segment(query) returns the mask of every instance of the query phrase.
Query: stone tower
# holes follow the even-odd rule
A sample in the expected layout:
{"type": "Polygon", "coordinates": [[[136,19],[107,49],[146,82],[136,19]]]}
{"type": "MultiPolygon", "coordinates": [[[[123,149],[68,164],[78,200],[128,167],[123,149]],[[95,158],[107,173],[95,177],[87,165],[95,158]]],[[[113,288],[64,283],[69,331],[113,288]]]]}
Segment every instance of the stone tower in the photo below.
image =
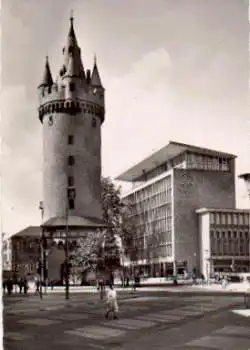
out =
{"type": "Polygon", "coordinates": [[[77,42],[73,24],[73,18],[71,17],[69,30],[66,45],[63,49],[63,62],[57,80],[53,80],[47,56],[42,81],[38,87],[39,101],[39,118],[42,124],[43,130],[43,184],[44,206],[44,220],[59,219],[64,217],[67,209],[69,217],[85,218],[93,222],[98,222],[102,219],[101,200],[101,126],[104,120],[105,111],[104,100],[104,89],[102,85],[95,56],[92,70],[85,69],[81,57],[81,50],[77,42]],[[68,190],[73,190],[74,196],[68,200],[68,190]]]}

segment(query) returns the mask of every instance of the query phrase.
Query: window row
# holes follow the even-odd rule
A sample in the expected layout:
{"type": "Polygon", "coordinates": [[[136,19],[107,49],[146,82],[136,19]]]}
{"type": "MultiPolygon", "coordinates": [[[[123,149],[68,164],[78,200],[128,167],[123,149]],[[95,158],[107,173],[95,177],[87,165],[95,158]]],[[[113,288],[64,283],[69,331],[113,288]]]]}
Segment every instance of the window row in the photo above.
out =
{"type": "Polygon", "coordinates": [[[193,154],[186,154],[187,166],[187,168],[207,170],[220,171],[230,171],[230,159],[219,157],[215,157],[203,155],[193,154]]]}
{"type": "Polygon", "coordinates": [[[138,191],[131,195],[131,201],[134,202],[141,201],[145,199],[149,198],[157,194],[158,193],[167,191],[165,190],[167,189],[171,189],[171,176],[167,176],[167,177],[156,182],[152,184],[151,184],[144,188],[138,191]]]}
{"type": "Polygon", "coordinates": [[[249,240],[250,238],[250,231],[211,231],[211,238],[214,239],[223,239],[232,240],[242,239],[249,240]]]}
{"type": "Polygon", "coordinates": [[[249,225],[250,219],[250,213],[225,213],[219,212],[217,213],[210,213],[210,218],[211,224],[224,225],[249,225]]]}
{"type": "Polygon", "coordinates": [[[164,205],[154,208],[149,207],[149,209],[144,207],[143,205],[139,206],[140,205],[135,205],[131,207],[131,215],[134,216],[138,216],[143,222],[148,221],[154,220],[171,216],[172,214],[171,204],[168,204],[164,205]]]}
{"type": "Polygon", "coordinates": [[[241,240],[229,240],[221,239],[217,240],[212,238],[211,243],[211,253],[212,255],[229,256],[249,256],[250,252],[250,249],[249,240],[239,239],[241,240]]]}

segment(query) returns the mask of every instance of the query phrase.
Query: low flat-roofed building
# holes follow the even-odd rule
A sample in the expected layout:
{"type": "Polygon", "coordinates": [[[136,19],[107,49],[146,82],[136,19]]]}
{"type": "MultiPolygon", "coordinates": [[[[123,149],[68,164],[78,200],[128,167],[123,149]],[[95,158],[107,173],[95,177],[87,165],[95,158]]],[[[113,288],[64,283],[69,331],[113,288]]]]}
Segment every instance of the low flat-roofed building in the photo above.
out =
{"type": "Polygon", "coordinates": [[[199,224],[200,270],[204,275],[206,277],[218,272],[250,272],[250,210],[234,209],[226,209],[202,208],[197,210],[199,224]]]}

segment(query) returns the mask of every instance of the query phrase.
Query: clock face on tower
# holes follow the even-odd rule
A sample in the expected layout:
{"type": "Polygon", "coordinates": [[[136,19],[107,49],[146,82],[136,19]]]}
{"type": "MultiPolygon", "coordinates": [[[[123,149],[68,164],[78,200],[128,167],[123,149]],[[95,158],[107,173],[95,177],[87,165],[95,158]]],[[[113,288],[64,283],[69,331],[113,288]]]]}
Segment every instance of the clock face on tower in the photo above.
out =
{"type": "Polygon", "coordinates": [[[97,92],[97,88],[93,88],[93,94],[95,95],[97,92]]]}

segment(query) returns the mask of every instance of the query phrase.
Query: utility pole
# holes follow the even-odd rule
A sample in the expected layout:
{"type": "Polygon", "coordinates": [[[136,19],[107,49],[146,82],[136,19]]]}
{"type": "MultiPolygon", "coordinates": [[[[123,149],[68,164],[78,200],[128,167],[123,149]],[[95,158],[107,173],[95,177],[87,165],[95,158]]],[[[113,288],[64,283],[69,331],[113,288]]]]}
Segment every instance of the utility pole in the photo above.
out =
{"type": "MultiPolygon", "coordinates": [[[[45,272],[44,266],[45,262],[45,257],[44,244],[44,229],[42,226],[42,234],[40,246],[41,248],[41,263],[40,280],[40,297],[42,300],[43,296],[42,285],[44,280],[45,272]]],[[[41,221],[43,225],[44,212],[44,208],[43,201],[40,201],[39,206],[40,211],[41,209],[41,221]]]]}

